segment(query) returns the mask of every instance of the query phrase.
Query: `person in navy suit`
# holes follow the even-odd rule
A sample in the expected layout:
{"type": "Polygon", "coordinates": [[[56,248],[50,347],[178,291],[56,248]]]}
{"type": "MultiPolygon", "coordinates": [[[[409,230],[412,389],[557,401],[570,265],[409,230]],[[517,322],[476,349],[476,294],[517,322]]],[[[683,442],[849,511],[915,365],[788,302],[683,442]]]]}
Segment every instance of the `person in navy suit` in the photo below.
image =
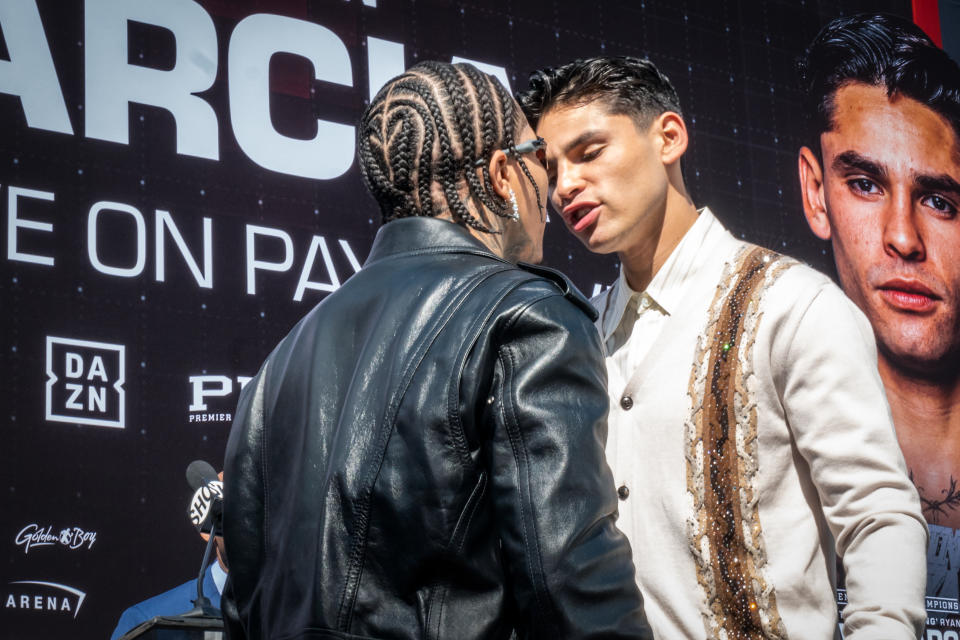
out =
{"type": "MultiPolygon", "coordinates": [[[[122,614],[111,636],[111,640],[116,640],[132,629],[156,616],[169,616],[182,614],[194,608],[193,601],[197,596],[197,579],[195,578],[174,588],[127,608],[122,614]]],[[[219,609],[221,594],[226,577],[226,572],[219,558],[223,538],[217,537],[218,562],[210,564],[204,576],[203,593],[209,599],[212,606],[219,609]]]]}
{"type": "MultiPolygon", "coordinates": [[[[193,609],[197,593],[197,577],[174,588],[129,607],[121,615],[110,640],[116,640],[132,629],[156,616],[172,616],[182,614],[193,609]]],[[[204,574],[203,593],[214,608],[219,609],[221,597],[227,577],[227,571],[224,559],[224,546],[223,537],[218,535],[215,539],[217,562],[211,563],[204,574]]],[[[205,541],[209,540],[209,533],[199,533],[205,541]]],[[[223,475],[221,471],[218,475],[222,482],[223,475]]]]}

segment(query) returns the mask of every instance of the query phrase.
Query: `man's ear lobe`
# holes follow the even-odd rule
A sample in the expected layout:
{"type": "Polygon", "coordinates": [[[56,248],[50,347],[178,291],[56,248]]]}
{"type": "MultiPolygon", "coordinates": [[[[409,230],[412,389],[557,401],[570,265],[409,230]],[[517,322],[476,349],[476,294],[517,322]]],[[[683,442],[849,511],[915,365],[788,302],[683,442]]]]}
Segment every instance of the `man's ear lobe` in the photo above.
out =
{"type": "Polygon", "coordinates": [[[804,215],[812,232],[818,237],[824,240],[829,240],[831,236],[831,229],[825,203],[823,172],[820,162],[815,153],[809,147],[801,147],[798,156],[798,169],[804,215]]]}
{"type": "Polygon", "coordinates": [[[509,186],[507,160],[506,154],[501,150],[496,150],[492,155],[488,167],[492,185],[495,193],[505,200],[509,197],[509,186]]]}
{"type": "Polygon", "coordinates": [[[680,115],[670,110],[660,115],[655,123],[662,142],[660,153],[662,162],[666,165],[674,164],[679,161],[687,149],[689,142],[688,133],[684,121],[680,115]]]}

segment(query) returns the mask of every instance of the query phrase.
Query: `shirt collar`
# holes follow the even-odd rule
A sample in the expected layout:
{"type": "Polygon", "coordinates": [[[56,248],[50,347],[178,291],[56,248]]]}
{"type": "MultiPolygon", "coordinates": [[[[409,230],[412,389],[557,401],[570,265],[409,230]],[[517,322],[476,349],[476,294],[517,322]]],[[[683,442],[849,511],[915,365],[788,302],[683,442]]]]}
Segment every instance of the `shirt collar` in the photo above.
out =
{"type": "Polygon", "coordinates": [[[210,566],[210,573],[212,576],[218,592],[222,595],[226,580],[227,574],[220,565],[218,560],[214,558],[210,566]]]}
{"type": "Polygon", "coordinates": [[[605,342],[620,324],[631,297],[644,294],[667,315],[674,312],[685,294],[686,285],[696,276],[710,249],[725,231],[722,225],[707,207],[700,210],[696,221],[687,231],[643,292],[634,291],[628,284],[623,266],[620,267],[620,274],[608,299],[602,322],[603,338],[605,342]]]}

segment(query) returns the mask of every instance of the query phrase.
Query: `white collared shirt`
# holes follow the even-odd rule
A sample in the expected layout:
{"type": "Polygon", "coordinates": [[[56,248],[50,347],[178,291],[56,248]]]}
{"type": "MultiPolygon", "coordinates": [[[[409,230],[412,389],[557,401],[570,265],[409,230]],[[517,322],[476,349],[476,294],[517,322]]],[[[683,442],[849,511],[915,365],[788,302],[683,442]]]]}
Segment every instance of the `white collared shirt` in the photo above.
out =
{"type": "Polygon", "coordinates": [[[625,273],[622,267],[613,294],[608,297],[608,308],[603,310],[601,321],[601,333],[612,365],[616,367],[623,378],[627,379],[650,349],[663,328],[668,323],[672,310],[676,310],[685,290],[685,283],[696,276],[695,260],[703,250],[711,229],[720,224],[712,214],[699,216],[643,292],[634,291],[627,282],[625,273]]]}
{"type": "Polygon", "coordinates": [[[211,565],[212,576],[218,591],[222,595],[225,584],[227,578],[227,574],[218,561],[215,560],[211,565]]]}
{"type": "MultiPolygon", "coordinates": [[[[826,640],[838,633],[834,586],[835,547],[843,556],[847,577],[846,639],[915,638],[924,624],[925,549],[927,532],[915,489],[908,479],[877,368],[875,342],[867,319],[828,278],[805,266],[794,264],[769,281],[751,312],[756,332],[744,357],[750,374],[738,391],[743,411],[755,411],[756,455],[743,455],[743,462],[754,469],[750,477],[762,544],[758,575],[775,595],[777,612],[790,638],[826,640]]],[[[748,245],[732,237],[708,209],[703,211],[643,293],[630,290],[622,273],[618,283],[592,300],[601,315],[597,323],[609,353],[607,360],[611,404],[607,454],[621,498],[618,526],[630,538],[646,613],[658,639],[707,639],[712,615],[691,541],[691,527],[699,515],[690,488],[690,424],[694,411],[694,364],[709,341],[706,328],[713,301],[731,263],[748,245]]]]}

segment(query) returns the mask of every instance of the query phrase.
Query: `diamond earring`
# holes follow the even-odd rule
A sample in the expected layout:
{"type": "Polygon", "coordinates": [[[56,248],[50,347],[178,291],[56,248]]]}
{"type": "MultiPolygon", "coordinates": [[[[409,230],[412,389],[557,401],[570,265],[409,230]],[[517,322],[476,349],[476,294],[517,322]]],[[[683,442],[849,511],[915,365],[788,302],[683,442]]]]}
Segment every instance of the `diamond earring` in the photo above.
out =
{"type": "Polygon", "coordinates": [[[515,221],[519,221],[519,208],[515,193],[511,188],[509,188],[510,194],[510,199],[512,210],[512,215],[508,216],[515,221]]]}

